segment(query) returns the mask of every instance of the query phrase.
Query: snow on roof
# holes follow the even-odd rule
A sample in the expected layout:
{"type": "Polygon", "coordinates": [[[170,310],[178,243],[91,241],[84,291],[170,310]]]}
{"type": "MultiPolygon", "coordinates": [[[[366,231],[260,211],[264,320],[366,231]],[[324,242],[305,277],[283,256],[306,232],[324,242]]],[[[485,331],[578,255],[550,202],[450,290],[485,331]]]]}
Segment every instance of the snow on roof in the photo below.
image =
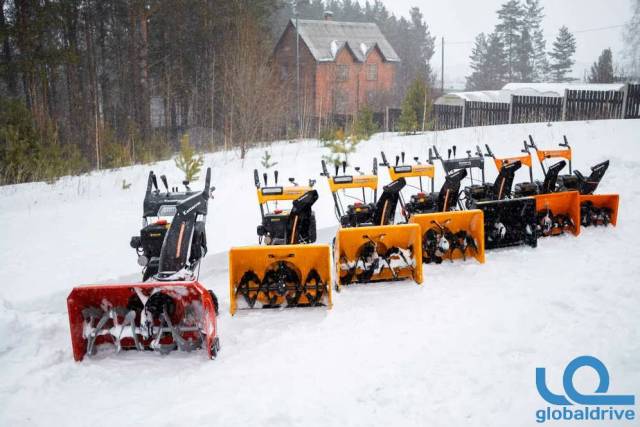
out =
{"type": "Polygon", "coordinates": [[[509,103],[511,100],[511,95],[532,96],[543,96],[556,97],[561,96],[553,92],[540,92],[531,88],[522,88],[517,90],[504,90],[481,91],[459,92],[454,92],[446,94],[438,98],[435,103],[442,105],[462,105],[466,101],[491,102],[496,102],[509,103]]]}
{"type": "Polygon", "coordinates": [[[524,89],[531,89],[540,92],[554,92],[558,94],[558,96],[564,96],[565,89],[574,90],[608,91],[618,91],[624,88],[624,83],[599,84],[577,83],[508,83],[502,88],[505,90],[511,90],[518,91],[524,89]]]}
{"type": "MultiPolygon", "coordinates": [[[[386,61],[399,62],[400,58],[381,32],[378,26],[374,23],[348,22],[342,22],[322,20],[304,20],[298,19],[298,26],[299,34],[317,61],[334,61],[338,52],[344,47],[348,47],[358,61],[363,62],[373,48],[378,47],[386,61]]],[[[296,20],[290,20],[295,29],[296,20]]]]}
{"type": "Polygon", "coordinates": [[[461,105],[466,101],[493,102],[498,102],[509,103],[511,99],[511,95],[528,96],[562,97],[565,89],[576,90],[613,91],[618,91],[624,89],[624,84],[620,83],[610,84],[586,84],[564,83],[508,83],[501,90],[462,92],[454,92],[443,95],[436,100],[434,104],[445,105],[461,105]]]}

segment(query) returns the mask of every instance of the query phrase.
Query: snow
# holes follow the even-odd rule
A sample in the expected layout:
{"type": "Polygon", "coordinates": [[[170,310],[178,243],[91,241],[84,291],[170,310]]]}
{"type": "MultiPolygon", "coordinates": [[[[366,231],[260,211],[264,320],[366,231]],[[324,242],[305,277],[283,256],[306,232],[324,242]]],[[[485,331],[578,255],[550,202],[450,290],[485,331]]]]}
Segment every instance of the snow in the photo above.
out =
{"type": "Polygon", "coordinates": [[[443,105],[463,105],[465,101],[494,102],[511,103],[511,95],[527,96],[564,97],[565,89],[572,90],[607,91],[621,91],[625,85],[621,83],[605,84],[556,83],[509,83],[499,90],[475,91],[452,92],[443,95],[436,100],[434,104],[443,105]]]}
{"type": "MultiPolygon", "coordinates": [[[[401,283],[349,287],[334,297],[334,309],[255,311],[230,318],[226,251],[230,246],[256,244],[255,227],[259,220],[252,170],[259,165],[265,148],[252,149],[243,162],[234,151],[206,155],[205,164],[213,168],[213,185],[217,186],[207,223],[210,252],[203,262],[200,280],[220,297],[221,313],[218,321],[222,350],[217,361],[207,361],[203,351],[192,354],[175,352],[165,357],[150,353],[102,354],[78,364],[72,358],[65,298],[74,284],[138,280],[139,270],[128,240],[139,228],[146,177],[150,169],[176,183],[181,177],[171,161],[63,179],[55,184],[33,183],[0,188],[0,260],[0,373],[0,426],[204,425],[373,425],[488,426],[535,425],[535,410],[546,407],[535,388],[535,367],[547,367],[549,389],[560,392],[562,371],[569,361],[582,354],[595,355],[607,365],[611,378],[610,393],[624,394],[640,392],[640,341],[637,243],[640,239],[640,190],[636,184],[640,171],[640,119],[465,128],[410,137],[382,133],[360,144],[351,162],[368,170],[381,148],[391,157],[403,150],[424,160],[432,143],[443,153],[454,143],[460,152],[487,142],[497,155],[517,155],[524,139],[531,133],[540,147],[554,148],[566,133],[574,149],[573,166],[582,171],[605,158],[612,160],[598,193],[621,193],[618,227],[584,229],[580,237],[565,236],[540,240],[538,249],[519,247],[488,252],[484,266],[473,261],[424,266],[425,284],[401,283]],[[123,191],[122,180],[133,185],[123,191]]],[[[315,206],[320,238],[327,243],[335,232],[336,222],[326,181],[319,176],[321,155],[327,153],[316,140],[277,143],[270,150],[283,182],[292,175],[301,183],[314,178],[321,197],[315,206]]],[[[595,390],[596,378],[579,372],[575,380],[579,390],[595,390]]],[[[437,165],[436,188],[442,184],[442,169],[437,165]]],[[[527,180],[527,171],[519,171],[515,182],[527,180]]],[[[487,179],[493,179],[496,171],[487,163],[487,179]]],[[[381,185],[389,180],[381,168],[381,185]]]]}
{"type": "Polygon", "coordinates": [[[572,90],[606,91],[619,91],[623,89],[625,85],[624,83],[610,83],[606,84],[588,83],[508,83],[501,89],[514,91],[519,93],[522,90],[532,90],[540,92],[554,92],[558,96],[564,96],[565,89],[572,90]]]}

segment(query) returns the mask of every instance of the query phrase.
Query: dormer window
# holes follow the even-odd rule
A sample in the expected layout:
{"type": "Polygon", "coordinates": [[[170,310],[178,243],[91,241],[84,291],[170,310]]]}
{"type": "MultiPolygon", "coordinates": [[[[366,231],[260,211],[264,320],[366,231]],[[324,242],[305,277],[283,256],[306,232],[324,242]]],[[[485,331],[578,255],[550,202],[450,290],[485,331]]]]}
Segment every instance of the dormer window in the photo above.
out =
{"type": "Polygon", "coordinates": [[[339,81],[347,81],[349,77],[349,65],[339,64],[336,69],[336,80],[339,81]]]}

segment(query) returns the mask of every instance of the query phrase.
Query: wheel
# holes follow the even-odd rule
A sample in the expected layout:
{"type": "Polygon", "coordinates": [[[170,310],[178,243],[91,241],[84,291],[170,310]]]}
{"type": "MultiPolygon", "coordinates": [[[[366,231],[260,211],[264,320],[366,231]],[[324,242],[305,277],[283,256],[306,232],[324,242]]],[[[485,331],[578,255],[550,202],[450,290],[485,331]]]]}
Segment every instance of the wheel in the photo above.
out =
{"type": "Polygon", "coordinates": [[[210,352],[210,357],[212,360],[216,359],[221,347],[220,346],[219,338],[215,337],[211,345],[210,352]]]}
{"type": "Polygon", "coordinates": [[[215,315],[218,316],[219,314],[219,305],[217,297],[213,291],[212,290],[208,290],[208,292],[212,300],[214,308],[215,315]]]}

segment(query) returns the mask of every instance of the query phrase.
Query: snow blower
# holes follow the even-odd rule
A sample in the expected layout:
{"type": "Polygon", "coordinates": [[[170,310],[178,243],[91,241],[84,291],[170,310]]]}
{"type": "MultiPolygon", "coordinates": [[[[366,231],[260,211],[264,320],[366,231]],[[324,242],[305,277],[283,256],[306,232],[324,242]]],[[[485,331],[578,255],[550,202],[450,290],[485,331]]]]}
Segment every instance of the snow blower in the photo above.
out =
{"type": "Polygon", "coordinates": [[[197,278],[201,259],[207,252],[205,225],[209,197],[213,191],[210,187],[211,171],[208,167],[204,191],[191,191],[188,181],[184,181],[185,191],[180,191],[176,186],[170,189],[166,177],[160,176],[166,191],[159,190],[156,176],[153,172],[149,174],[143,207],[143,226],[139,236],[134,236],[130,243],[138,255],[138,263],[143,267],[142,282],[138,283],[81,286],[74,288],[68,297],[67,302],[74,359],[80,361],[86,355],[91,356],[97,353],[99,348],[112,347],[118,352],[122,350],[153,350],[165,355],[174,350],[190,351],[205,348],[210,358],[215,358],[220,348],[216,325],[218,306],[217,299],[213,292],[206,290],[197,278]]]}
{"type": "Polygon", "coordinates": [[[342,174],[340,174],[340,165],[335,165],[335,173],[331,177],[324,159],[322,163],[322,175],[327,178],[334,201],[335,214],[340,224],[334,243],[334,260],[336,271],[336,291],[343,285],[384,281],[394,281],[412,278],[418,284],[422,283],[421,242],[420,226],[413,224],[395,224],[396,209],[400,198],[400,192],[407,182],[402,177],[384,187],[381,196],[377,197],[378,178],[377,173],[377,159],[374,158],[372,175],[366,175],[360,171],[360,167],[355,167],[356,175],[347,175],[346,170],[346,162],[342,162],[342,174]],[[344,197],[353,198],[355,202],[344,207],[340,197],[341,193],[344,197]],[[361,193],[361,198],[346,191],[361,193]],[[367,193],[371,194],[367,202],[367,193]]]}
{"type": "Polygon", "coordinates": [[[511,191],[515,173],[520,168],[522,163],[519,159],[504,161],[496,180],[492,183],[486,183],[484,169],[485,156],[477,145],[475,155],[468,149],[466,158],[455,158],[457,149],[454,145],[448,152],[448,158],[444,160],[434,146],[435,155],[442,163],[445,170],[450,174],[461,171],[468,170],[471,183],[463,189],[464,198],[463,205],[472,212],[476,210],[482,211],[484,227],[484,249],[489,249],[526,244],[533,247],[537,246],[535,200],[530,197],[513,198],[511,191]],[[473,170],[477,170],[476,175],[480,177],[478,181],[473,180],[473,170]]]}
{"type": "MultiPolygon", "coordinates": [[[[610,220],[615,217],[617,222],[619,195],[593,195],[609,166],[608,159],[591,167],[591,174],[587,178],[580,171],[572,169],[572,151],[566,136],[563,136],[564,142],[559,144],[563,148],[558,150],[539,150],[530,134],[528,147],[535,149],[545,180],[543,184],[537,184],[537,194],[560,193],[578,191],[580,195],[578,202],[581,211],[579,221],[583,226],[616,224],[610,220]],[[545,168],[545,159],[560,158],[565,159],[553,165],[545,168]],[[559,175],[559,171],[565,166],[568,161],[570,175],[559,175]]],[[[577,223],[578,219],[574,215],[570,218],[577,223]]],[[[541,218],[545,218],[544,212],[538,212],[541,218]]],[[[559,220],[566,222],[566,217],[559,220]]],[[[539,226],[545,228],[543,224],[539,226]]],[[[567,216],[566,212],[562,215],[567,216]]]]}
{"type": "Polygon", "coordinates": [[[268,186],[268,173],[263,174],[264,186],[261,185],[258,171],[254,169],[254,182],[256,187],[261,216],[261,223],[257,228],[259,246],[231,248],[229,253],[230,311],[232,315],[239,309],[299,307],[331,307],[330,265],[330,249],[328,245],[313,244],[316,240],[316,221],[312,207],[318,198],[318,192],[313,187],[316,181],[310,180],[308,186],[301,186],[296,183],[294,178],[289,178],[291,186],[278,186],[278,171],[274,171],[274,185],[268,186]],[[278,203],[287,205],[286,209],[278,203]]]}
{"type": "Polygon", "coordinates": [[[446,176],[443,188],[438,192],[434,191],[434,181],[435,171],[433,151],[429,148],[429,155],[425,165],[421,163],[418,157],[413,158],[415,165],[405,164],[405,151],[395,157],[395,165],[391,165],[387,160],[385,153],[381,151],[382,165],[388,168],[390,179],[394,181],[402,178],[406,180],[418,178],[418,186],[407,184],[404,188],[411,187],[419,192],[410,196],[409,201],[405,202],[401,191],[400,200],[403,215],[408,222],[420,225],[422,238],[422,250],[423,262],[428,263],[434,262],[439,264],[444,259],[461,259],[466,260],[467,255],[473,255],[479,262],[484,263],[484,241],[483,216],[481,210],[448,212],[457,207],[461,181],[466,175],[466,170],[455,171],[446,176]],[[423,177],[430,180],[430,193],[424,192],[423,177]]]}

